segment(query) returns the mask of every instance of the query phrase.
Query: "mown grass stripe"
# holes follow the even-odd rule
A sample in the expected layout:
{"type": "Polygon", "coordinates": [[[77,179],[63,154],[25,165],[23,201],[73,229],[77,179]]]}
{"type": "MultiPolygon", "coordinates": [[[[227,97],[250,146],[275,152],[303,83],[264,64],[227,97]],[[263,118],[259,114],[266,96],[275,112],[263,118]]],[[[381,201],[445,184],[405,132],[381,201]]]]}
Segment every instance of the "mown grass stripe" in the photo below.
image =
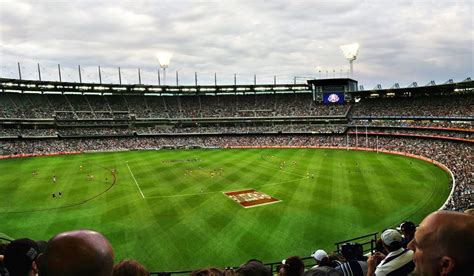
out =
{"type": "Polygon", "coordinates": [[[407,218],[417,222],[425,215],[441,205],[449,193],[447,186],[449,178],[444,172],[427,163],[390,155],[339,150],[287,149],[260,149],[250,150],[236,149],[232,150],[176,150],[105,153],[6,160],[0,160],[0,171],[7,172],[0,180],[0,219],[3,233],[16,237],[26,236],[36,239],[47,239],[61,231],[86,228],[98,230],[106,235],[114,246],[117,259],[130,258],[137,259],[153,271],[192,269],[211,265],[221,267],[240,264],[251,258],[258,258],[266,262],[278,260],[290,255],[307,256],[317,248],[333,250],[333,242],[382,229],[407,218]],[[32,213],[8,214],[5,210],[53,205],[80,200],[105,188],[106,170],[95,165],[118,169],[116,186],[98,199],[74,208],[45,212],[40,216],[32,213]],[[242,208],[224,196],[219,192],[253,188],[283,200],[281,203],[247,209],[242,208]],[[58,178],[67,196],[60,202],[51,200],[51,190],[56,188],[51,183],[52,172],[58,172],[58,178]],[[125,161],[127,161],[145,196],[157,196],[143,201],[137,194],[125,161]],[[222,176],[209,177],[209,171],[221,167],[225,170],[222,176]],[[183,176],[186,169],[198,170],[200,166],[202,171],[190,178],[183,176]],[[161,162],[198,157],[202,162],[161,162]],[[39,180],[31,178],[31,168],[41,168],[39,180]],[[90,172],[96,176],[96,181],[87,181],[86,176],[90,172]],[[288,165],[285,169],[278,168],[283,159],[288,165]],[[424,174],[419,183],[413,176],[424,174]],[[307,177],[306,172],[315,173],[314,179],[307,177]],[[84,163],[84,172],[77,168],[84,163]],[[200,193],[202,186],[206,191],[200,193]]]}

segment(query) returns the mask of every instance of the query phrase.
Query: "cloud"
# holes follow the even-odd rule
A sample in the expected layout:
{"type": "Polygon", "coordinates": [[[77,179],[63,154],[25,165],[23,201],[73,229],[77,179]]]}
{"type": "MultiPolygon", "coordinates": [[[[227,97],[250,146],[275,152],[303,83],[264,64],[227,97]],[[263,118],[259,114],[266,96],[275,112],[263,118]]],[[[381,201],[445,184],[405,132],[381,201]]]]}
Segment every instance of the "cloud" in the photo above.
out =
{"type": "Polygon", "coordinates": [[[368,88],[380,83],[390,87],[394,82],[407,83],[414,81],[425,83],[434,78],[438,83],[450,78],[461,80],[473,74],[473,46],[474,29],[472,23],[473,5],[471,1],[451,0],[440,2],[435,0],[377,1],[328,1],[282,1],[154,1],[148,0],[128,1],[49,1],[5,0],[0,2],[1,76],[15,75],[18,60],[34,73],[38,62],[48,71],[55,72],[58,62],[73,75],[78,63],[89,70],[92,79],[99,64],[112,81],[118,78],[117,67],[124,68],[123,78],[135,80],[139,66],[145,79],[156,84],[157,51],[170,51],[174,52],[169,71],[179,70],[182,83],[194,84],[194,72],[199,72],[200,79],[213,83],[215,71],[222,81],[233,82],[233,74],[237,73],[241,81],[253,82],[253,75],[266,82],[272,82],[275,74],[281,82],[292,82],[294,76],[319,76],[319,70],[333,72],[338,76],[347,72],[348,64],[339,49],[339,45],[355,42],[361,43],[360,54],[354,65],[355,77],[368,88]]]}

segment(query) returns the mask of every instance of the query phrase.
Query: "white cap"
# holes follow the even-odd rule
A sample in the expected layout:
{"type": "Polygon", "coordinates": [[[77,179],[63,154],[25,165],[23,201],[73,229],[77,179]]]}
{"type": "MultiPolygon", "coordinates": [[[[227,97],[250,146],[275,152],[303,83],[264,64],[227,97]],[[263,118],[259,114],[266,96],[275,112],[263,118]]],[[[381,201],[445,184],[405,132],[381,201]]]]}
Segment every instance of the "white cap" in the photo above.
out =
{"type": "Polygon", "coordinates": [[[388,246],[392,245],[393,242],[402,242],[403,239],[401,234],[397,230],[391,229],[387,229],[382,233],[381,238],[384,244],[388,246]]]}
{"type": "Polygon", "coordinates": [[[319,249],[321,250],[317,250],[311,254],[311,255],[315,260],[319,262],[323,260],[324,258],[328,258],[328,254],[323,250],[319,249]]]}

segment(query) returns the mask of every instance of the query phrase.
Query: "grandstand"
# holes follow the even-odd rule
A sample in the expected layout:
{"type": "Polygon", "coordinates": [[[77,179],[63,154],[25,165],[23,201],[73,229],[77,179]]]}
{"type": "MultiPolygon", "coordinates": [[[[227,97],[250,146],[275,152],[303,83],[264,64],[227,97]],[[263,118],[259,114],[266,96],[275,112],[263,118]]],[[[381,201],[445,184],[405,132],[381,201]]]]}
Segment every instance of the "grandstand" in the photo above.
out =
{"type": "Polygon", "coordinates": [[[454,174],[454,180],[451,195],[441,208],[461,211],[474,207],[473,178],[472,160],[474,137],[474,80],[421,87],[396,88],[356,91],[357,83],[349,79],[345,80],[351,87],[340,86],[339,80],[322,84],[314,79],[305,84],[206,86],[164,86],[50,82],[0,78],[0,154],[3,158],[42,155],[57,153],[103,151],[123,151],[170,148],[196,148],[285,147],[321,147],[383,151],[395,151],[424,157],[442,164],[454,174]],[[342,91],[345,99],[338,104],[325,104],[322,97],[328,92],[342,91]]]}

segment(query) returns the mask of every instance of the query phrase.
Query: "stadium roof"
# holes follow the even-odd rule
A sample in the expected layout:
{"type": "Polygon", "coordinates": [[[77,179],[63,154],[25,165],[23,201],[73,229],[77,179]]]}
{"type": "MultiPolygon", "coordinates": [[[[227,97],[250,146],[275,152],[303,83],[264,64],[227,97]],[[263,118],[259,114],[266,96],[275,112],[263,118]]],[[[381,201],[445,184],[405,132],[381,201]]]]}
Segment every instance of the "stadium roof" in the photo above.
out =
{"type": "MultiPolygon", "coordinates": [[[[181,86],[125,84],[110,84],[88,83],[45,81],[10,79],[4,78],[0,78],[0,91],[5,92],[60,93],[102,94],[155,94],[184,95],[207,94],[243,94],[266,93],[294,93],[298,92],[307,93],[311,92],[311,83],[320,85],[337,83],[338,81],[346,83],[357,81],[350,79],[331,79],[311,80],[306,84],[282,84],[232,85],[217,85],[197,86],[191,85],[181,86]]],[[[376,88],[369,90],[355,91],[350,93],[364,97],[369,96],[405,95],[420,94],[446,94],[465,91],[470,92],[474,91],[474,82],[469,78],[460,82],[447,82],[443,84],[436,84],[430,83],[425,86],[414,86],[404,87],[396,86],[386,89],[376,88]]]]}

